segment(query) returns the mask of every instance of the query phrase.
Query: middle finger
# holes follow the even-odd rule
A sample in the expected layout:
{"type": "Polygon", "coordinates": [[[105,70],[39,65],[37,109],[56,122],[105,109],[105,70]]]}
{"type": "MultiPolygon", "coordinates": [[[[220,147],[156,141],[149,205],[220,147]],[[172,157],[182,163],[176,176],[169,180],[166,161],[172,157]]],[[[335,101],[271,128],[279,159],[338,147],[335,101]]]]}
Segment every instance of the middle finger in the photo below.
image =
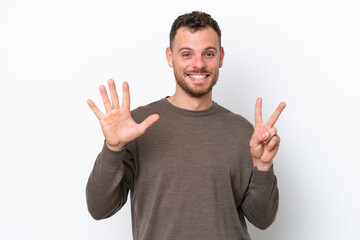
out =
{"type": "Polygon", "coordinates": [[[270,118],[267,123],[270,127],[273,127],[276,122],[278,119],[281,113],[286,106],[287,105],[283,102],[281,102],[278,106],[275,111],[270,118]]]}
{"type": "Polygon", "coordinates": [[[107,113],[111,111],[112,109],[111,103],[110,103],[106,89],[104,85],[101,85],[99,88],[100,90],[104,105],[105,109],[107,113]]]}

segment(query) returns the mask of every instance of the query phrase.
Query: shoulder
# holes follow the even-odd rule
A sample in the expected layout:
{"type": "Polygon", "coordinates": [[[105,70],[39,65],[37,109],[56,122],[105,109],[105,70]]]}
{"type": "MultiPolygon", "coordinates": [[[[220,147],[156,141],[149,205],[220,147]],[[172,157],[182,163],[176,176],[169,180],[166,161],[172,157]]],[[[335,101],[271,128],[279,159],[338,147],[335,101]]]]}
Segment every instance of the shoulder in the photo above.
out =
{"type": "Polygon", "coordinates": [[[242,130],[242,132],[250,134],[252,134],[253,130],[253,125],[245,118],[239,114],[235,113],[220,105],[218,105],[218,107],[217,116],[223,121],[224,125],[228,127],[229,128],[242,130]]]}
{"type": "Polygon", "coordinates": [[[141,106],[131,111],[132,116],[136,122],[142,121],[150,115],[155,113],[159,113],[164,106],[164,98],[159,100],[158,100],[143,106],[141,106]]]}

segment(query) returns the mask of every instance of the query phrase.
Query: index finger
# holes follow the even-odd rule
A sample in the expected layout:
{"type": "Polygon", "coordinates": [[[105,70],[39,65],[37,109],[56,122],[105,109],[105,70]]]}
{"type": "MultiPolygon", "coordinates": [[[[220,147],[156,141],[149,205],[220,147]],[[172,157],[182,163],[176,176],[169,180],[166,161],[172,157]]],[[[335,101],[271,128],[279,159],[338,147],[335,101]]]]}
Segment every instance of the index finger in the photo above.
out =
{"type": "Polygon", "coordinates": [[[278,106],[275,111],[270,118],[267,123],[269,126],[273,127],[276,122],[278,119],[281,113],[286,106],[287,105],[283,102],[281,102],[278,106]]]}
{"type": "Polygon", "coordinates": [[[255,124],[260,123],[262,123],[262,98],[258,97],[256,102],[255,109],[255,124]]]}

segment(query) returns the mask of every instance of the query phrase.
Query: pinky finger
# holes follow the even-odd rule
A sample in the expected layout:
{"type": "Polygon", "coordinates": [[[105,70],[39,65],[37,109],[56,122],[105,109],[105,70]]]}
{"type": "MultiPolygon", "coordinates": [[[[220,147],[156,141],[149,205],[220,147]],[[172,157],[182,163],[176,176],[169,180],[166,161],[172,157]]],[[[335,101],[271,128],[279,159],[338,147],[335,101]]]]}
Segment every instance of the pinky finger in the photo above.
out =
{"type": "Polygon", "coordinates": [[[89,106],[93,112],[99,120],[102,118],[103,118],[104,114],[99,110],[91,99],[88,99],[87,102],[89,106]]]}

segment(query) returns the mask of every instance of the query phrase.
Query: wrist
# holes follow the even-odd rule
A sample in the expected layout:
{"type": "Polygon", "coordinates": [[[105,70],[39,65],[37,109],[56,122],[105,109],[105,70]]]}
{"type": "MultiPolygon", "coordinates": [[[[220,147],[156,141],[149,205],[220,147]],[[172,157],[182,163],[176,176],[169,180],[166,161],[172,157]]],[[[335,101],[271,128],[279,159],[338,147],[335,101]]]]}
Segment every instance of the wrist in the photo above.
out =
{"type": "Polygon", "coordinates": [[[268,171],[272,168],[273,164],[273,161],[269,162],[263,162],[259,160],[255,161],[253,159],[253,165],[256,170],[261,171],[268,171]]]}
{"type": "Polygon", "coordinates": [[[128,144],[120,143],[119,145],[115,145],[115,146],[110,145],[105,141],[107,148],[112,151],[117,152],[123,150],[123,148],[128,144]]]}

